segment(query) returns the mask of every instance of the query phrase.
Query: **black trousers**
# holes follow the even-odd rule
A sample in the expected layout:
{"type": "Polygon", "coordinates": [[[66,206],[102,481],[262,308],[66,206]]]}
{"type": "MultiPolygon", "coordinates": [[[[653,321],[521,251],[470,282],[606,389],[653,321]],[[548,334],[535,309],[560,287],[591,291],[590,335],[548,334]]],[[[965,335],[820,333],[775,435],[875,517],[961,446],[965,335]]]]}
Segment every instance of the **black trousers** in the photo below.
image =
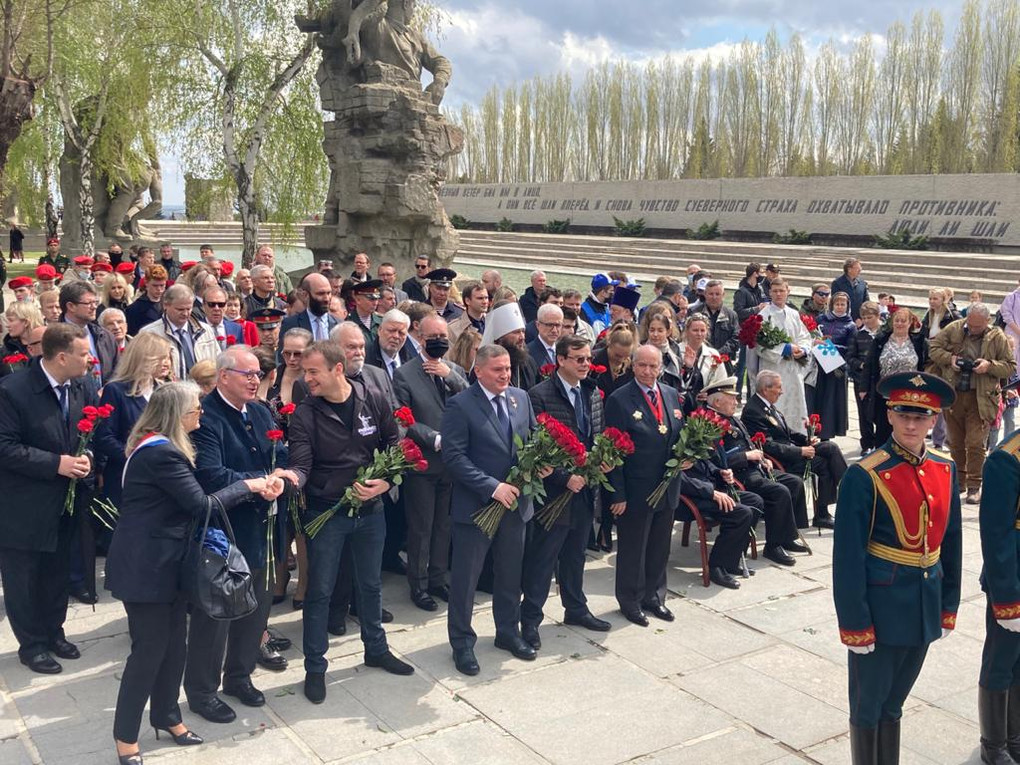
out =
{"type": "MultiPolygon", "coordinates": [[[[802,504],[803,500],[803,485],[798,478],[775,470],[776,481],[772,481],[756,471],[745,476],[744,484],[747,491],[758,495],[764,503],[764,518],[766,530],[766,547],[772,547],[794,541],[798,539],[796,516],[793,494],[797,489],[793,482],[798,483],[802,504]]],[[[806,511],[804,521],[806,526],[806,511]]]]}
{"type": "Polygon", "coordinates": [[[407,523],[405,518],[404,497],[405,493],[403,489],[399,489],[397,501],[391,500],[389,492],[382,496],[385,515],[386,527],[386,539],[383,551],[383,567],[389,568],[397,566],[400,551],[404,549],[407,533],[407,523]]]}
{"type": "Polygon", "coordinates": [[[862,400],[859,395],[861,391],[855,382],[853,389],[853,395],[856,402],[858,415],[860,434],[860,444],[862,452],[878,447],[879,443],[876,438],[876,428],[874,420],[873,405],[870,394],[866,394],[862,400]]]}
{"type": "Polygon", "coordinates": [[[818,492],[815,500],[814,517],[827,514],[828,507],[836,501],[838,487],[847,469],[847,464],[840,448],[833,441],[826,441],[815,444],[815,456],[811,462],[813,471],[818,477],[818,492]]]}
{"type": "MultiPolygon", "coordinates": [[[[704,518],[718,525],[718,535],[713,543],[709,557],[709,565],[713,568],[721,567],[730,570],[736,570],[740,563],[740,557],[749,546],[751,530],[757,520],[764,512],[765,502],[761,497],[752,492],[742,491],[739,495],[739,500],[731,512],[724,512],[713,499],[691,498],[704,518]]],[[[682,504],[679,511],[683,520],[686,520],[682,504]]]]}
{"type": "Polygon", "coordinates": [[[25,659],[47,650],[52,641],[64,638],[64,624],[67,612],[70,569],[70,556],[74,525],[78,520],[64,514],[59,519],[57,546],[53,552],[47,552],[0,548],[0,577],[3,585],[5,609],[13,632],[19,644],[19,656],[25,659]]]}
{"type": "Polygon", "coordinates": [[[262,569],[253,572],[258,608],[244,618],[228,622],[213,620],[198,608],[192,610],[187,642],[189,647],[184,678],[184,689],[189,702],[193,704],[201,704],[216,695],[222,681],[225,687],[236,686],[250,682],[250,676],[255,669],[262,637],[267,625],[272,601],[271,589],[266,589],[266,571],[262,569]]]}
{"type": "Polygon", "coordinates": [[[590,503],[576,497],[565,511],[569,514],[569,523],[554,526],[548,531],[537,521],[531,521],[525,549],[523,566],[521,619],[522,625],[538,626],[544,619],[543,609],[548,597],[554,569],[557,575],[561,599],[567,618],[580,618],[588,613],[587,601],[583,591],[583,578],[586,559],[585,552],[593,518],[593,509],[590,503]]]}
{"type": "Polygon", "coordinates": [[[114,737],[125,743],[136,743],[146,702],[150,700],[150,722],[154,727],[167,728],[180,724],[182,720],[178,701],[187,652],[186,635],[186,600],[180,598],[172,603],[124,603],[132,643],[131,650],[123,671],[117,702],[114,724],[114,737]]]}
{"type": "Polygon", "coordinates": [[[618,544],[616,571],[615,594],[622,611],[629,612],[638,610],[643,603],[665,603],[668,561],[674,517],[672,510],[664,508],[656,512],[645,509],[628,508],[623,514],[616,517],[618,544]]]}
{"type": "Polygon", "coordinates": [[[407,475],[402,485],[407,531],[407,575],[411,591],[428,589],[446,584],[451,536],[451,525],[450,506],[452,494],[452,482],[444,472],[433,475],[407,475]]]}
{"type": "Polygon", "coordinates": [[[520,617],[522,566],[525,543],[525,525],[518,511],[509,511],[504,516],[492,540],[472,522],[453,524],[453,562],[450,579],[450,595],[448,613],[448,633],[451,646],[456,650],[474,647],[478,637],[471,626],[476,586],[487,554],[491,547],[493,554],[493,614],[497,636],[508,638],[520,635],[520,617]]]}

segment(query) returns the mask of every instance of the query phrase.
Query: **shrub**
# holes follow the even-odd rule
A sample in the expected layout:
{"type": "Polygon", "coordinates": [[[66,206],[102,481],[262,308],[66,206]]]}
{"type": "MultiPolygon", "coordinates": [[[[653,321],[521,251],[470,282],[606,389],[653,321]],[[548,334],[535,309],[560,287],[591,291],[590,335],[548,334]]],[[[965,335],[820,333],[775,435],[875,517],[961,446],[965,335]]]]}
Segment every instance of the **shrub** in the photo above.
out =
{"type": "Polygon", "coordinates": [[[875,247],[883,249],[920,250],[928,250],[928,237],[920,235],[915,237],[909,230],[904,229],[899,232],[875,236],[875,247]]]}
{"type": "Polygon", "coordinates": [[[507,217],[503,217],[496,225],[496,230],[500,232],[512,232],[514,229],[514,225],[512,221],[507,217]]]}
{"type": "Polygon", "coordinates": [[[622,237],[644,237],[646,232],[645,220],[642,218],[634,220],[623,221],[613,215],[615,230],[615,235],[622,237]]]}
{"type": "Polygon", "coordinates": [[[468,229],[470,226],[470,222],[464,217],[458,214],[456,214],[450,217],[450,223],[455,229],[460,230],[468,229]]]}
{"type": "Polygon", "coordinates": [[[807,245],[811,244],[811,235],[804,231],[800,231],[791,228],[787,234],[782,234],[776,233],[773,237],[773,243],[780,244],[807,245]]]}
{"type": "Polygon", "coordinates": [[[697,240],[710,240],[719,238],[721,234],[719,227],[719,221],[716,220],[710,224],[704,223],[695,230],[688,230],[688,234],[689,238],[697,240]]]}
{"type": "Polygon", "coordinates": [[[571,222],[569,218],[565,220],[549,220],[543,227],[543,232],[550,234],[564,234],[568,232],[571,222]]]}

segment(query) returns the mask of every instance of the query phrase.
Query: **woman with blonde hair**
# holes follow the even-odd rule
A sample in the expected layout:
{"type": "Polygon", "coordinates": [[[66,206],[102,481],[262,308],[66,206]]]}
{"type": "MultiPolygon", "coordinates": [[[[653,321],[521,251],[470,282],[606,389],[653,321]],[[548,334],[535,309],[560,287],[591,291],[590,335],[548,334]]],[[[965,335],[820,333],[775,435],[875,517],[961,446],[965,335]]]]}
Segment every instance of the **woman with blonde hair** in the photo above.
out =
{"type": "Polygon", "coordinates": [[[469,326],[458,336],[449,353],[449,359],[460,366],[464,370],[469,371],[473,369],[476,351],[481,346],[482,336],[475,328],[469,326]]]}
{"type": "Polygon", "coordinates": [[[188,374],[189,379],[197,384],[205,396],[209,394],[216,388],[217,374],[217,367],[215,361],[208,359],[204,359],[196,362],[188,374]]]}
{"type": "Polygon", "coordinates": [[[704,314],[696,313],[687,317],[684,332],[684,338],[679,347],[679,354],[682,361],[681,370],[681,385],[678,389],[682,400],[688,408],[703,400],[702,390],[711,383],[724,379],[729,375],[718,351],[706,343],[710,330],[709,320],[704,314]]]}
{"type": "Polygon", "coordinates": [[[100,314],[107,308],[115,308],[125,311],[134,298],[134,290],[121,274],[114,273],[108,276],[100,289],[100,314]]]}
{"type": "Polygon", "coordinates": [[[179,587],[181,568],[193,524],[218,507],[228,509],[256,494],[272,501],[282,490],[282,479],[262,477],[238,481],[209,496],[195,478],[195,451],[188,434],[200,427],[200,389],[192,382],[166,384],[153,392],[148,405],[127,438],[122,503],[106,563],[106,586],[125,606],[131,640],[131,652],[124,667],[116,707],[113,732],[119,761],[125,765],[141,765],[138,735],[146,702],[150,702],[149,719],[157,734],[166,730],[179,747],[204,743],[183,722],[178,701],[186,658],[187,602],[179,587]]]}
{"type": "MultiPolygon", "coordinates": [[[[32,302],[19,301],[8,306],[4,312],[6,331],[1,352],[3,356],[18,355],[28,356],[27,338],[30,330],[44,325],[43,317],[38,307],[32,302]]],[[[3,364],[0,370],[0,375],[10,374],[10,364],[3,364]]]]}

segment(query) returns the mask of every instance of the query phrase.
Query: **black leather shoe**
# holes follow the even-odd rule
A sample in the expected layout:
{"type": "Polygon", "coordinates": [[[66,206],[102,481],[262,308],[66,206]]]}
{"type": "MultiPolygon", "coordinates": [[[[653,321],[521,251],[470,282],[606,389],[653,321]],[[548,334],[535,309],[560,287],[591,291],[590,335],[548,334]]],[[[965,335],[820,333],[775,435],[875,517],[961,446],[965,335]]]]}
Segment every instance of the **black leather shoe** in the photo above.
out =
{"type": "Polygon", "coordinates": [[[223,724],[233,722],[236,718],[236,714],[232,708],[216,696],[214,696],[206,700],[198,703],[193,703],[189,701],[189,709],[210,722],[223,724]]]}
{"type": "Polygon", "coordinates": [[[49,643],[49,650],[59,658],[67,660],[74,660],[79,659],[81,655],[78,648],[73,644],[63,638],[59,638],[49,643]]]}
{"type": "Polygon", "coordinates": [[[740,582],[729,573],[723,567],[715,567],[710,569],[710,578],[712,582],[720,586],[732,589],[740,589],[740,582]]]}
{"type": "Polygon", "coordinates": [[[364,659],[366,666],[376,668],[380,668],[391,674],[400,675],[410,675],[414,673],[414,668],[409,664],[395,657],[388,649],[386,653],[374,657],[366,655],[364,659]]]}
{"type": "Polygon", "coordinates": [[[293,610],[303,610],[304,600],[295,598],[292,601],[292,606],[293,610]]]}
{"type": "Polygon", "coordinates": [[[391,623],[394,619],[393,614],[383,607],[381,610],[381,623],[391,623]]]}
{"type": "Polygon", "coordinates": [[[649,622],[645,614],[640,609],[631,611],[622,610],[623,615],[631,622],[643,627],[649,626],[649,622]]]}
{"type": "Polygon", "coordinates": [[[795,565],[795,559],[787,553],[782,546],[778,545],[774,547],[766,547],[762,552],[763,557],[779,565],[787,566],[791,566],[795,565]]]}
{"type": "Polygon", "coordinates": [[[324,679],[325,673],[316,673],[306,672],[304,684],[304,694],[309,701],[315,704],[320,704],[324,702],[326,695],[326,689],[324,679]]]}
{"type": "Polygon", "coordinates": [[[426,611],[433,612],[438,609],[438,605],[434,599],[426,592],[421,590],[411,590],[411,601],[419,608],[426,611]]]}
{"type": "Polygon", "coordinates": [[[642,605],[642,610],[646,613],[664,621],[670,622],[674,621],[675,617],[673,613],[668,608],[661,604],[657,603],[646,603],[642,605]]]}
{"type": "Polygon", "coordinates": [[[228,684],[224,684],[222,694],[236,698],[243,704],[250,707],[262,707],[265,703],[265,695],[251,684],[250,679],[247,683],[228,684]]]}
{"type": "Polygon", "coordinates": [[[346,634],[346,626],[345,619],[339,619],[341,620],[329,622],[327,628],[329,634],[336,636],[342,636],[346,634]]]}
{"type": "Polygon", "coordinates": [[[521,636],[524,641],[537,651],[541,649],[542,643],[537,626],[526,625],[521,627],[521,636]]]}
{"type": "Polygon", "coordinates": [[[41,674],[59,674],[62,670],[62,666],[56,661],[52,657],[49,653],[44,651],[27,658],[23,657],[19,657],[20,662],[32,671],[41,674]]]}
{"type": "Polygon", "coordinates": [[[462,674],[470,676],[474,676],[478,674],[480,669],[473,650],[474,649],[468,648],[456,649],[453,652],[453,659],[457,670],[462,674]]]}
{"type": "Polygon", "coordinates": [[[279,672],[286,670],[288,666],[288,660],[284,657],[276,650],[271,648],[268,642],[260,647],[257,658],[258,665],[270,671],[279,672]]]}
{"type": "Polygon", "coordinates": [[[793,540],[782,544],[782,546],[785,552],[810,553],[811,551],[809,547],[798,540],[793,540]]]}
{"type": "Polygon", "coordinates": [[[82,587],[83,588],[76,588],[69,593],[71,597],[83,604],[90,605],[96,604],[99,600],[98,595],[91,592],[86,588],[82,587]]]}
{"type": "Polygon", "coordinates": [[[829,515],[817,516],[817,514],[813,520],[812,525],[817,528],[834,529],[834,519],[829,515]]]}
{"type": "MultiPolygon", "coordinates": [[[[745,571],[739,567],[733,568],[726,568],[725,572],[735,577],[742,577],[745,575],[745,571]]],[[[748,568],[746,573],[748,577],[754,576],[756,573],[755,569],[748,568]]]]}
{"type": "Polygon", "coordinates": [[[269,639],[266,644],[269,649],[276,651],[284,651],[289,650],[292,646],[292,641],[285,636],[279,633],[274,628],[268,628],[269,635],[269,639]]]}
{"type": "Polygon", "coordinates": [[[428,594],[445,602],[449,603],[449,588],[446,584],[436,587],[431,587],[426,590],[428,594]]]}
{"type": "Polygon", "coordinates": [[[522,638],[518,636],[506,638],[497,635],[494,642],[496,648],[510,652],[516,658],[527,661],[531,661],[535,659],[537,655],[535,649],[522,638]]]}
{"type": "Polygon", "coordinates": [[[579,617],[565,617],[564,624],[572,626],[577,626],[594,631],[605,632],[611,630],[611,623],[605,620],[599,619],[589,612],[579,617]]]}

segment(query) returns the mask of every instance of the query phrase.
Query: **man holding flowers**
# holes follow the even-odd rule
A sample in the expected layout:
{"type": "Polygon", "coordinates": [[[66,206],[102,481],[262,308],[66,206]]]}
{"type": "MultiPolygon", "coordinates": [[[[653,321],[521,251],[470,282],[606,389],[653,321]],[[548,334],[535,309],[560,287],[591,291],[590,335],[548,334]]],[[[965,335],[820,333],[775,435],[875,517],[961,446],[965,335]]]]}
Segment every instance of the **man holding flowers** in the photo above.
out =
{"type": "Polygon", "coordinates": [[[306,525],[325,516],[315,534],[308,537],[308,585],[303,612],[303,651],[305,658],[304,696],[317,705],[326,699],[325,672],[327,665],[329,603],[339,571],[341,554],[345,544],[351,544],[366,665],[402,675],[413,673],[413,668],[390,653],[382,623],[381,588],[381,560],[386,530],[380,498],[391,486],[385,479],[356,480],[358,468],[374,463],[374,451],[385,451],[399,442],[398,426],[385,395],[344,377],[345,351],[334,341],[317,341],[303,352],[302,365],[310,396],[299,405],[290,422],[289,466],[297,475],[306,497],[306,507],[300,520],[306,525]],[[353,488],[359,507],[344,507],[327,516],[345,496],[353,488]]]}
{"type": "MultiPolygon", "coordinates": [[[[537,651],[541,645],[538,628],[543,619],[543,608],[548,596],[554,568],[565,613],[565,623],[597,631],[609,631],[610,623],[595,617],[588,608],[583,585],[586,546],[592,525],[595,498],[599,495],[598,484],[590,485],[585,475],[583,460],[575,471],[558,467],[545,481],[547,507],[565,492],[571,493],[564,510],[547,525],[536,518],[526,545],[523,567],[523,600],[521,608],[521,635],[537,651]]],[[[592,448],[596,437],[605,429],[603,403],[596,385],[588,379],[591,363],[591,349],[587,339],[577,335],[565,335],[555,342],[556,372],[528,392],[535,414],[548,413],[572,433],[587,450],[592,448]]],[[[601,464],[590,467],[601,471],[601,464]]],[[[539,322],[544,315],[539,309],[539,322]]]]}

